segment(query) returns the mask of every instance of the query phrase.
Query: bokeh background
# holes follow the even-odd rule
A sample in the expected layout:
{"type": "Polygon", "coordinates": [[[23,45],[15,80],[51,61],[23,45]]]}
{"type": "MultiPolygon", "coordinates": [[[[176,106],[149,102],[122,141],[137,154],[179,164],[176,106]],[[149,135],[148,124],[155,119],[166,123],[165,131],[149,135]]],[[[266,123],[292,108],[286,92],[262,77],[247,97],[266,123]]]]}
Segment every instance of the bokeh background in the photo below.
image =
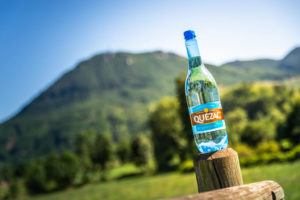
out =
{"type": "Polygon", "coordinates": [[[0,0],[0,87],[1,91],[0,106],[0,198],[42,199],[153,199],[183,196],[197,192],[192,160],[198,152],[194,144],[184,94],[184,83],[188,65],[182,32],[189,29],[196,31],[201,56],[209,70],[217,81],[225,115],[230,146],[238,152],[245,183],[271,179],[277,181],[284,189],[287,199],[299,199],[300,157],[300,47],[300,2],[290,0],[282,1],[173,1],[15,1],[0,0]]]}

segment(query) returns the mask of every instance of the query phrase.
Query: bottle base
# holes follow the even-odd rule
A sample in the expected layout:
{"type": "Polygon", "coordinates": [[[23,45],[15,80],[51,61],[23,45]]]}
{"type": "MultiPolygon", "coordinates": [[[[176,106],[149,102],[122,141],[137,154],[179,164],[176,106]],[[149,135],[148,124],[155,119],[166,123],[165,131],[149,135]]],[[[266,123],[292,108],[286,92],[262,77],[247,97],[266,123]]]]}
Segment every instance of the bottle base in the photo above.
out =
{"type": "Polygon", "coordinates": [[[216,143],[212,141],[207,142],[203,142],[199,144],[196,144],[198,149],[200,152],[201,153],[208,153],[217,151],[222,150],[227,148],[228,142],[228,137],[226,133],[226,136],[218,143],[216,143]]]}

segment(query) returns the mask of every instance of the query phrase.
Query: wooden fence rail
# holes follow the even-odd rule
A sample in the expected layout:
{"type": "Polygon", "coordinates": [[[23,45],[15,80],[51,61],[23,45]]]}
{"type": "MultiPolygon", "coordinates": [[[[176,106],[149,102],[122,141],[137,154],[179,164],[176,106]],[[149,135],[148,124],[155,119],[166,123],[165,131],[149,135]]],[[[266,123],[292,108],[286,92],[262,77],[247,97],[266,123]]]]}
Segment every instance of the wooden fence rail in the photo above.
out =
{"type": "Polygon", "coordinates": [[[226,188],[211,191],[207,192],[203,192],[198,194],[186,196],[187,197],[182,197],[170,199],[168,200],[251,200],[283,200],[284,198],[284,193],[282,187],[277,183],[273,181],[262,181],[260,182],[254,183],[226,188]]]}

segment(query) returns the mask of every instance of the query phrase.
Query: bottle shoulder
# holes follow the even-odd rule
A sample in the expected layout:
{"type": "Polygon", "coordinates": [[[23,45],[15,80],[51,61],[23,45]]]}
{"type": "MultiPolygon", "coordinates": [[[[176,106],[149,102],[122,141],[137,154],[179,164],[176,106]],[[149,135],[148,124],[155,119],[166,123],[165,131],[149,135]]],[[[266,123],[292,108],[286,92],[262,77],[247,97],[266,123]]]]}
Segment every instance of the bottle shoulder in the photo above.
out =
{"type": "Polygon", "coordinates": [[[186,79],[186,84],[189,84],[195,82],[203,81],[207,84],[211,85],[215,85],[217,88],[217,84],[213,76],[212,75],[204,65],[202,65],[199,67],[193,68],[188,71],[186,79]]]}

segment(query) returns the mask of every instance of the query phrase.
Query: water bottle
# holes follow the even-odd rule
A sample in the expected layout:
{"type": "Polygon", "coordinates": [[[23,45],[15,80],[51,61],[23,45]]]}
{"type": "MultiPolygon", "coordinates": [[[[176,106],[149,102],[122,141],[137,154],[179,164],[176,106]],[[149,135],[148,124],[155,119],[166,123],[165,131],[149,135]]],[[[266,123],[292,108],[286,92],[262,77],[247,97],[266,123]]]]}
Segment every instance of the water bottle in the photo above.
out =
{"type": "Polygon", "coordinates": [[[228,142],[228,138],[219,94],[216,82],[211,74],[204,65],[199,52],[196,36],[194,31],[189,30],[184,32],[185,43],[188,57],[189,68],[185,84],[185,92],[192,128],[195,142],[200,152],[205,153],[226,149],[228,142]]]}

